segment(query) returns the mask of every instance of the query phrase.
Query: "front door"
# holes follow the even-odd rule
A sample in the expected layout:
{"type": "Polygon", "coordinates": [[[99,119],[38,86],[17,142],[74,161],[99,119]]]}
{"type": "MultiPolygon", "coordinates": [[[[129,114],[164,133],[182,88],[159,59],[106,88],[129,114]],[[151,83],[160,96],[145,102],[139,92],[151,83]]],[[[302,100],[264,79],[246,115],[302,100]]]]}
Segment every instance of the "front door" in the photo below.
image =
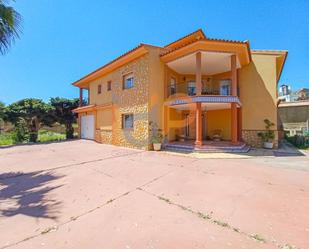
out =
{"type": "MultiPolygon", "coordinates": [[[[186,114],[185,117],[185,135],[187,138],[194,139],[196,138],[196,120],[195,113],[190,113],[192,114],[186,114]]],[[[207,133],[206,135],[207,126],[206,117],[206,113],[203,113],[202,116],[202,139],[205,140],[206,140],[207,133]]]]}

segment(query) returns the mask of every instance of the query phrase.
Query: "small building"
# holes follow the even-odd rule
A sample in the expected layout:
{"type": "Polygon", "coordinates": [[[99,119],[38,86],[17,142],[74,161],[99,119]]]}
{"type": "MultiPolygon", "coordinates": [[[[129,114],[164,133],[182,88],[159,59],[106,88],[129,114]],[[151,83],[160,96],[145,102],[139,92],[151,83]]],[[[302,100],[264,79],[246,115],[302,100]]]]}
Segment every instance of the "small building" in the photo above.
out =
{"type": "Polygon", "coordinates": [[[215,139],[231,146],[244,143],[254,146],[261,146],[261,141],[257,134],[265,129],[264,119],[268,119],[274,123],[275,141],[277,147],[280,137],[280,129],[278,120],[277,97],[277,86],[287,55],[287,51],[271,50],[250,50],[249,41],[240,41],[210,38],[200,29],[162,47],[145,44],[140,45],[73,83],[74,86],[80,88],[80,98],[83,99],[83,90],[88,90],[89,102],[86,106],[81,106],[75,110],[79,117],[80,137],[94,140],[103,143],[149,150],[151,142],[151,134],[149,130],[149,123],[154,122],[162,129],[167,143],[178,142],[199,147],[207,144],[215,139]]]}
{"type": "Polygon", "coordinates": [[[297,135],[301,135],[308,134],[309,128],[309,100],[304,100],[306,101],[288,102],[281,102],[278,107],[279,109],[279,120],[282,126],[283,130],[288,132],[290,136],[297,135]]]}

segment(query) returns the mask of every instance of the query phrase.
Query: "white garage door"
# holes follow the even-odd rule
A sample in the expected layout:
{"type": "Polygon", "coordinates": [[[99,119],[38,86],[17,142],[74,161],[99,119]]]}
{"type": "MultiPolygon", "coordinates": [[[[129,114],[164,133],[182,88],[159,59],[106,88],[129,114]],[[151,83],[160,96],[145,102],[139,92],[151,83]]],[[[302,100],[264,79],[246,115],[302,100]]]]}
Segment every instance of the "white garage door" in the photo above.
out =
{"type": "Polygon", "coordinates": [[[86,115],[81,117],[81,138],[86,139],[94,139],[94,115],[86,115]]]}

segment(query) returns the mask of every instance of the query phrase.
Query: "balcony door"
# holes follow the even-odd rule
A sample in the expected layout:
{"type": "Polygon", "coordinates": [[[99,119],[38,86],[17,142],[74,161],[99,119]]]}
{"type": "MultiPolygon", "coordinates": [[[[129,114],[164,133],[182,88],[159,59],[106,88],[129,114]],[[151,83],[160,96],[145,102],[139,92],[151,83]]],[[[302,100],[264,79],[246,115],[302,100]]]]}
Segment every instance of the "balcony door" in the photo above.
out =
{"type": "Polygon", "coordinates": [[[196,95],[196,82],[194,81],[188,81],[187,84],[187,94],[190,96],[196,95]]]}
{"type": "Polygon", "coordinates": [[[231,95],[231,80],[229,79],[225,80],[221,80],[220,83],[220,95],[226,96],[231,95]]]}

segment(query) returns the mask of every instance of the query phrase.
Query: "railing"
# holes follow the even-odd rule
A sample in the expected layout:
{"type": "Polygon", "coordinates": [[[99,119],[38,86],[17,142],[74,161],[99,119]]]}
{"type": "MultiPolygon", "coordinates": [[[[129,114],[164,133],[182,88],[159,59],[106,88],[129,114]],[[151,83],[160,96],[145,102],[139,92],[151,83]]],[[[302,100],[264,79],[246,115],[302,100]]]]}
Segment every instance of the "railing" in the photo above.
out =
{"type": "MultiPolygon", "coordinates": [[[[178,95],[195,96],[196,94],[196,85],[189,82],[185,82],[187,83],[182,83],[174,85],[171,85],[167,87],[167,92],[166,90],[167,96],[165,97],[169,97],[174,95],[178,95]]],[[[201,94],[204,95],[227,95],[225,96],[231,95],[230,93],[230,89],[228,88],[221,88],[221,89],[213,87],[202,85],[202,89],[201,94]]]]}

